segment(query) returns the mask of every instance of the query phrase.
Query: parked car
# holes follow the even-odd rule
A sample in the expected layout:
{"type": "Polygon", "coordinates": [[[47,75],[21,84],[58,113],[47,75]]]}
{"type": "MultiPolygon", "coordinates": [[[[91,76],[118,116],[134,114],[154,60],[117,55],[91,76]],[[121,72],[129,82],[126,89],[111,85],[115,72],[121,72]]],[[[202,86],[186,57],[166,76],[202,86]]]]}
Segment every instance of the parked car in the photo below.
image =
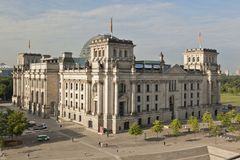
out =
{"type": "Polygon", "coordinates": [[[45,135],[38,135],[37,138],[38,141],[47,141],[51,138],[49,136],[45,135]]]}
{"type": "Polygon", "coordinates": [[[40,130],[47,129],[47,125],[44,123],[42,123],[42,124],[34,126],[33,129],[34,130],[40,130]]]}
{"type": "Polygon", "coordinates": [[[28,121],[27,125],[29,129],[30,128],[36,126],[36,122],[34,121],[28,121]]]}

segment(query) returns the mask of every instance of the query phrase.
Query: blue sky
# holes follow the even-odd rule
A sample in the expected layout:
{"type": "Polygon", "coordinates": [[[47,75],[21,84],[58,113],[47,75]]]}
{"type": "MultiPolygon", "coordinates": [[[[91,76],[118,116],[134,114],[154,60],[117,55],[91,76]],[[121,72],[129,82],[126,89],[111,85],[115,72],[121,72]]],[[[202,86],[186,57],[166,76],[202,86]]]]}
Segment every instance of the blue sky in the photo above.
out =
{"type": "Polygon", "coordinates": [[[63,51],[72,51],[74,56],[78,56],[84,43],[93,36],[99,34],[109,33],[108,26],[110,17],[113,17],[113,23],[114,35],[120,38],[133,40],[136,45],[135,52],[137,59],[157,59],[161,50],[165,55],[166,62],[172,64],[183,64],[183,53],[186,48],[194,48],[199,47],[196,40],[199,32],[201,32],[204,40],[203,47],[216,49],[220,52],[219,59],[223,71],[227,68],[234,72],[240,66],[239,62],[240,56],[240,47],[239,43],[240,39],[240,1],[236,0],[174,0],[170,1],[144,0],[55,0],[0,0],[0,61],[12,65],[16,63],[16,55],[20,52],[29,52],[28,47],[28,40],[31,39],[31,52],[37,52],[46,54],[50,54],[58,58],[63,51]]]}

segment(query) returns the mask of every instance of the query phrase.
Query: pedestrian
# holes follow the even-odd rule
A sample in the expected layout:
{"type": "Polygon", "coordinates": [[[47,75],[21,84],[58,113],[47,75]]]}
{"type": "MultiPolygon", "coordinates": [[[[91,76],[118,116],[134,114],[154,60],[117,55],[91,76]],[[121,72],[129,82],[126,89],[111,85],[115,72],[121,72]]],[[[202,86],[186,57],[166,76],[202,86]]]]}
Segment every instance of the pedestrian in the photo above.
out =
{"type": "Polygon", "coordinates": [[[164,141],[163,143],[165,147],[166,142],[164,141]]]}
{"type": "Polygon", "coordinates": [[[27,155],[28,159],[30,159],[30,155],[29,151],[27,155]]]}
{"type": "Polygon", "coordinates": [[[72,142],[74,142],[74,138],[72,136],[71,140],[72,138],[72,142]]]}
{"type": "Polygon", "coordinates": [[[101,146],[101,142],[99,140],[98,146],[99,144],[99,148],[101,146]]]}

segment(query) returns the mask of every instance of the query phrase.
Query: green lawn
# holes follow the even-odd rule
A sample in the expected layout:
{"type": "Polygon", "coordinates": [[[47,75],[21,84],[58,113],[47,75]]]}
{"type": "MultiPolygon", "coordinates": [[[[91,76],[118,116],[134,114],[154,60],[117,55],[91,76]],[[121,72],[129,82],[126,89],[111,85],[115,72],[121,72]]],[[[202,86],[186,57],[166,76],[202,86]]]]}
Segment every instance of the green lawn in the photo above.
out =
{"type": "Polygon", "coordinates": [[[240,96],[236,96],[229,94],[221,94],[221,103],[224,104],[230,104],[234,106],[240,106],[240,96]]]}

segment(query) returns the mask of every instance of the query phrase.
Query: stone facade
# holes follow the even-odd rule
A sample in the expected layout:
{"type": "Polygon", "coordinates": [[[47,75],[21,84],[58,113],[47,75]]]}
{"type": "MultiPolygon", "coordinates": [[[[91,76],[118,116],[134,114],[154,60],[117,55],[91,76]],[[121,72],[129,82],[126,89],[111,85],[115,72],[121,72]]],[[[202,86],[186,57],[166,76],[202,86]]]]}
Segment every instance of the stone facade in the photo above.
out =
{"type": "MultiPolygon", "coordinates": [[[[217,62],[217,51],[210,49],[189,49],[184,52],[184,64],[171,66],[165,63],[162,52],[158,61],[136,61],[134,54],[134,45],[132,41],[119,39],[110,35],[99,35],[90,39],[84,46],[79,58],[73,58],[71,53],[67,52],[54,63],[55,69],[51,79],[48,70],[51,69],[47,67],[43,73],[35,68],[50,63],[42,58],[41,63],[31,64],[29,70],[22,70],[13,72],[16,79],[22,74],[25,80],[29,77],[37,79],[42,76],[45,81],[54,84],[42,90],[46,95],[49,91],[46,102],[51,106],[48,102],[57,102],[59,119],[70,120],[83,125],[97,132],[101,132],[106,129],[116,133],[126,131],[133,122],[136,122],[143,126],[151,125],[156,119],[161,121],[168,122],[175,118],[186,120],[190,116],[201,117],[206,110],[216,115],[220,107],[220,84],[219,80],[220,70],[220,66],[217,62]]],[[[29,110],[32,109],[29,104],[32,100],[27,98],[29,93],[23,98],[25,105],[22,104],[22,98],[18,99],[22,94],[14,91],[13,101],[21,106],[26,106],[29,110]]],[[[15,80],[14,84],[18,89],[19,83],[15,80]]],[[[30,90],[25,88],[28,85],[24,85],[23,90],[30,90]]],[[[32,90],[38,90],[34,86],[32,90]]],[[[52,112],[47,111],[48,114],[52,112]]]]}

